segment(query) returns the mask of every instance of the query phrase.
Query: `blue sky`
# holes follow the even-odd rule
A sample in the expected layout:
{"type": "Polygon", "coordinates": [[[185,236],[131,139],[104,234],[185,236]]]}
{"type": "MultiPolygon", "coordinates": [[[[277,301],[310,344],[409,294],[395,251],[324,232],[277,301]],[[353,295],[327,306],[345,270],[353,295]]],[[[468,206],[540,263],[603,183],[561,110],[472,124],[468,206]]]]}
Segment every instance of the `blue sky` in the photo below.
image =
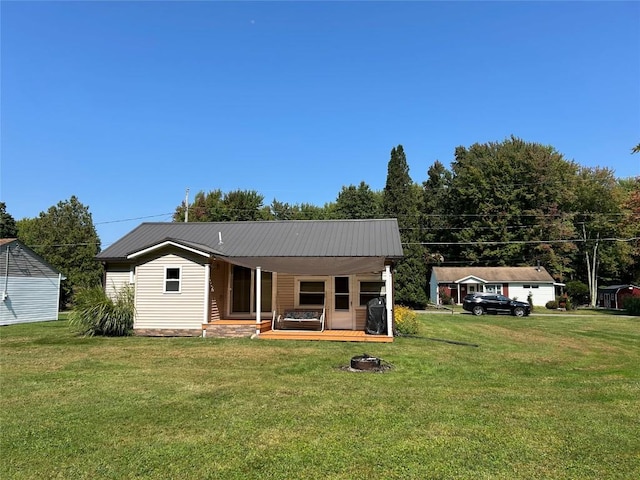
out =
{"type": "Polygon", "coordinates": [[[1,2],[0,7],[1,33],[1,92],[0,199],[14,218],[32,217],[75,194],[90,210],[104,248],[143,221],[168,221],[189,187],[192,199],[197,190],[256,190],[270,201],[321,204],[335,200],[342,186],[367,182],[374,190],[383,189],[391,148],[403,144],[413,180],[421,183],[435,159],[449,166],[456,146],[504,140],[512,134],[525,140],[553,146],[567,158],[585,166],[610,167],[618,177],[640,176],[640,155],[630,155],[631,148],[640,142],[640,2],[38,2],[1,2]]]}

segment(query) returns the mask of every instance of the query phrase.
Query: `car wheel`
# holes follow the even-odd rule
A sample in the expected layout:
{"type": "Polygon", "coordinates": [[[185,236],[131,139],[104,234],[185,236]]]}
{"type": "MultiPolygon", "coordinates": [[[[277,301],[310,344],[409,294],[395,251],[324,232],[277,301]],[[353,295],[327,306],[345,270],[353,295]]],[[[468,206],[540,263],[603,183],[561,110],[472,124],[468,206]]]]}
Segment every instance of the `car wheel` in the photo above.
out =
{"type": "Polygon", "coordinates": [[[474,306],[472,310],[472,313],[477,316],[481,316],[484,312],[483,308],[480,306],[474,306]]]}
{"type": "Polygon", "coordinates": [[[520,307],[516,307],[513,311],[513,315],[514,315],[517,317],[523,317],[525,313],[524,308],[520,307]]]}

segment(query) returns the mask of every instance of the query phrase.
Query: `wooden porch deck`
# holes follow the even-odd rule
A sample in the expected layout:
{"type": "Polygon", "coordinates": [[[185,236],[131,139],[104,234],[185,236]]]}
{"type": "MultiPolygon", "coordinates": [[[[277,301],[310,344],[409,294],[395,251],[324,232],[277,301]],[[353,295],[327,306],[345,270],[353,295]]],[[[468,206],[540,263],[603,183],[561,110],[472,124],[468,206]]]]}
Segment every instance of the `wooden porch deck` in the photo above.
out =
{"type": "MultiPolygon", "coordinates": [[[[371,335],[367,334],[363,331],[339,330],[326,330],[322,331],[302,330],[271,330],[271,321],[263,320],[260,325],[260,332],[259,339],[282,340],[332,341],[354,342],[389,343],[393,342],[393,337],[389,337],[385,335],[371,335]]],[[[255,321],[249,320],[217,320],[203,326],[203,330],[210,326],[215,326],[233,328],[243,327],[251,331],[256,325],[255,321]]]]}
{"type": "Polygon", "coordinates": [[[325,341],[360,342],[369,342],[388,343],[393,342],[393,337],[389,337],[385,335],[369,335],[362,331],[337,330],[311,331],[283,330],[269,330],[260,334],[259,339],[292,340],[325,341]]]}

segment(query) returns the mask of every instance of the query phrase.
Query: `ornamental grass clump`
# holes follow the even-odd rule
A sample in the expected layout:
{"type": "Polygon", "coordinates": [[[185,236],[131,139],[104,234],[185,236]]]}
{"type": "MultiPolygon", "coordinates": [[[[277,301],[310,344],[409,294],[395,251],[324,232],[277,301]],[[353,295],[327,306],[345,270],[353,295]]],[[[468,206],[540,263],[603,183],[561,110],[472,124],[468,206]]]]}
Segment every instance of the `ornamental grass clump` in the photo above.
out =
{"type": "Polygon", "coordinates": [[[87,336],[101,335],[106,336],[125,336],[130,334],[132,330],[135,310],[134,305],[134,291],[132,287],[126,286],[114,293],[113,299],[108,296],[101,287],[94,287],[82,289],[77,292],[74,298],[75,307],[69,316],[69,325],[81,334],[87,336]]]}
{"type": "Polygon", "coordinates": [[[414,335],[418,333],[419,325],[417,314],[412,310],[406,307],[396,305],[394,308],[395,328],[398,335],[414,335]]]}

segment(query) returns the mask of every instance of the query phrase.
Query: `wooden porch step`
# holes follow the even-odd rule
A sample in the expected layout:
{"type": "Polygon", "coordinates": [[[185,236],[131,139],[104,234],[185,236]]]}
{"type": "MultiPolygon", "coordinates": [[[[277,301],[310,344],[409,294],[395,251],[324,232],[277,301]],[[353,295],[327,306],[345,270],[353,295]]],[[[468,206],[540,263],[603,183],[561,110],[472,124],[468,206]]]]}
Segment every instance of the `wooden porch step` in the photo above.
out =
{"type": "Polygon", "coordinates": [[[389,337],[385,335],[369,335],[362,331],[332,330],[326,330],[321,332],[317,331],[269,330],[260,334],[258,339],[283,340],[296,340],[319,341],[365,342],[389,343],[393,342],[393,337],[389,337]]]}

